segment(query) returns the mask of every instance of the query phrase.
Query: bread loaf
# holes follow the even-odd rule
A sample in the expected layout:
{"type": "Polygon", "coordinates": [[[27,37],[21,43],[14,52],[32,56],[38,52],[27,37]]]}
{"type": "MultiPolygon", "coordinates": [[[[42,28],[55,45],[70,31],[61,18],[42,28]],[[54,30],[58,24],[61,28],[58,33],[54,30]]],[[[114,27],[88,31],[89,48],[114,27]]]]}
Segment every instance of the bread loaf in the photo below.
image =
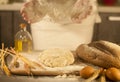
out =
{"type": "Polygon", "coordinates": [[[89,44],[83,44],[78,47],[76,51],[76,53],[79,57],[81,59],[86,62],[99,66],[105,68],[113,67],[120,68],[120,46],[118,46],[118,45],[111,42],[105,41],[95,41],[97,42],[93,42],[89,44]]]}

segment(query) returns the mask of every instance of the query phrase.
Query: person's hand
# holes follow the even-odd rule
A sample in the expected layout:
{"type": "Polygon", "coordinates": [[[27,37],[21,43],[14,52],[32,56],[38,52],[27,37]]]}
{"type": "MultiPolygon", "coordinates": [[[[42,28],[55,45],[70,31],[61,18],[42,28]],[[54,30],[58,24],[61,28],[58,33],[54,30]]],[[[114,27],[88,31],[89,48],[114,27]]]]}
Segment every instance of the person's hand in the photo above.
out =
{"type": "Polygon", "coordinates": [[[25,20],[29,23],[31,23],[31,16],[30,18],[27,11],[27,7],[29,9],[28,7],[31,7],[32,6],[32,2],[29,2],[25,3],[21,9],[21,11],[20,12],[24,20],[25,20]]]}
{"type": "Polygon", "coordinates": [[[77,23],[81,23],[83,19],[87,18],[88,14],[89,16],[92,10],[92,5],[90,5],[90,1],[88,0],[78,0],[74,5],[72,14],[71,18],[73,22],[77,23]]]}
{"type": "Polygon", "coordinates": [[[45,9],[39,4],[38,0],[32,0],[30,1],[25,3],[21,9],[21,11],[20,11],[22,16],[24,19],[25,20],[29,23],[33,23],[37,22],[42,19],[43,16],[44,18],[45,14],[42,10],[43,9],[45,9]]]}

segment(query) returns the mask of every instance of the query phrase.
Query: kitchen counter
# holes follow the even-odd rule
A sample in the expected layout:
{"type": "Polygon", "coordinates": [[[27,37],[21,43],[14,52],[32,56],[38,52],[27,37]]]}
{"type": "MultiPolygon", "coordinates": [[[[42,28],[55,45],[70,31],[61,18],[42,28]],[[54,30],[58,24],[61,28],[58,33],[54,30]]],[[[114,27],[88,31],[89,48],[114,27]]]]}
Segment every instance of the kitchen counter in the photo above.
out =
{"type": "Polygon", "coordinates": [[[55,76],[19,76],[13,75],[15,76],[8,77],[3,74],[3,75],[0,76],[0,81],[3,82],[79,82],[83,81],[83,79],[69,78],[55,78],[55,76]]]}
{"type": "MultiPolygon", "coordinates": [[[[23,3],[16,3],[12,4],[0,5],[0,11],[4,10],[5,11],[19,11],[23,5],[23,3]]],[[[120,6],[113,6],[115,7],[111,6],[99,6],[98,9],[99,12],[105,12],[116,13],[120,13],[120,6]]]]}

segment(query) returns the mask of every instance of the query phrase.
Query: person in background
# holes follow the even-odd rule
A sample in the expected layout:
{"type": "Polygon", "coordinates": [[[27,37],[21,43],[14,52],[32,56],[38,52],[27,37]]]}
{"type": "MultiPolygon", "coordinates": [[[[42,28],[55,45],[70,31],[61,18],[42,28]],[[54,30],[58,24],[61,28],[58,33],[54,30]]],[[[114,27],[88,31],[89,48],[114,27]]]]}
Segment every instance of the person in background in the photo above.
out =
{"type": "Polygon", "coordinates": [[[34,44],[36,47],[36,49],[40,49],[55,48],[66,48],[71,50],[75,50],[75,49],[78,45],[83,43],[87,43],[91,42],[92,38],[93,30],[93,26],[95,22],[99,15],[98,16],[97,4],[97,0],[30,0],[25,3],[21,10],[21,13],[24,19],[24,20],[29,21],[27,22],[31,24],[32,32],[33,36],[34,44]],[[35,32],[32,31],[36,30],[35,32]],[[38,32],[40,33],[37,33],[38,32]]]}

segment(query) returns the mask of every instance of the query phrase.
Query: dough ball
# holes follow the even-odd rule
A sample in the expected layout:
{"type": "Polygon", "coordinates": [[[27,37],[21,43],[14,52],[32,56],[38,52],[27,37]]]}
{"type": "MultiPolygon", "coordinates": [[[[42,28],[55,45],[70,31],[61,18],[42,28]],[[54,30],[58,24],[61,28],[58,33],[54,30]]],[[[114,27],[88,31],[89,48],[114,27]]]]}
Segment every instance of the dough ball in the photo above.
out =
{"type": "Polygon", "coordinates": [[[40,53],[39,58],[40,62],[44,64],[45,66],[52,67],[62,67],[67,66],[74,63],[74,57],[72,52],[68,50],[56,48],[55,49],[51,49],[45,50],[44,51],[40,53]]]}

